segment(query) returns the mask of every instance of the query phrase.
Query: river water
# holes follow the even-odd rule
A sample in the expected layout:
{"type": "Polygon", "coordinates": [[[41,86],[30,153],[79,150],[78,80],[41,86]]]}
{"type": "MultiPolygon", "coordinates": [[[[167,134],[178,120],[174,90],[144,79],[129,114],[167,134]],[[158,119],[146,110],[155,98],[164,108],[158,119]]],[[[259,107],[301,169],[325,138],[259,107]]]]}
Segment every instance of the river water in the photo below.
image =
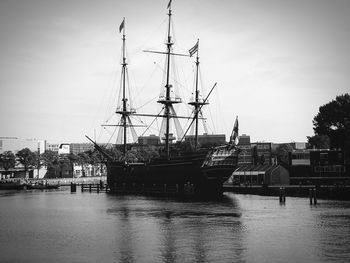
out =
{"type": "Polygon", "coordinates": [[[310,206],[308,199],[287,197],[286,205],[280,205],[277,197],[267,197],[226,193],[222,200],[212,201],[185,200],[137,196],[116,196],[103,193],[72,193],[67,189],[44,191],[37,190],[27,191],[0,191],[0,262],[180,262],[350,262],[350,202],[319,200],[318,206],[310,206]]]}

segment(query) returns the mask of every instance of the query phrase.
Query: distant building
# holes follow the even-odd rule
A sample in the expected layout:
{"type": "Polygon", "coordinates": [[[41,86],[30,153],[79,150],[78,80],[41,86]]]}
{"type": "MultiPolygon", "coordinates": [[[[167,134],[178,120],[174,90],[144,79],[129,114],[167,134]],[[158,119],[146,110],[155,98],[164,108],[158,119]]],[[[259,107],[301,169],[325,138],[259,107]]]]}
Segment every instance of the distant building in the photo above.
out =
{"type": "Polygon", "coordinates": [[[27,148],[34,152],[37,152],[39,148],[40,153],[44,153],[46,144],[45,140],[31,139],[25,139],[14,137],[0,137],[0,153],[2,153],[6,151],[10,151],[14,153],[16,153],[21,150],[25,148],[27,148]]]}
{"type": "Polygon", "coordinates": [[[268,142],[257,142],[251,144],[253,153],[253,163],[256,164],[272,164],[272,143],[268,142]]]}
{"type": "Polygon", "coordinates": [[[251,144],[250,137],[249,135],[243,134],[239,136],[239,141],[238,145],[249,145],[251,144]]]}
{"type": "Polygon", "coordinates": [[[57,152],[57,154],[60,146],[60,144],[54,143],[55,144],[49,143],[47,143],[46,146],[46,150],[49,151],[57,152]]]}
{"type": "Polygon", "coordinates": [[[70,152],[70,144],[60,144],[58,151],[59,156],[60,155],[69,154],[70,152]]]}
{"type": "Polygon", "coordinates": [[[249,164],[253,164],[252,149],[250,141],[250,136],[245,134],[241,134],[243,135],[239,136],[239,142],[237,146],[240,150],[240,152],[238,156],[238,165],[249,164]]]}
{"type": "Polygon", "coordinates": [[[142,136],[138,137],[138,144],[141,145],[152,145],[156,146],[161,144],[160,137],[152,134],[153,135],[146,136],[142,136]]]}
{"type": "Polygon", "coordinates": [[[293,150],[304,150],[306,149],[308,145],[307,142],[288,142],[286,143],[272,143],[271,148],[272,146],[272,151],[275,151],[279,146],[283,145],[287,145],[291,146],[293,150]]]}
{"type": "MultiPolygon", "coordinates": [[[[204,133],[203,135],[198,135],[198,141],[199,145],[203,146],[218,145],[222,145],[226,143],[226,135],[224,134],[208,134],[204,133]]],[[[193,135],[188,135],[186,136],[185,137],[185,142],[189,142],[194,143],[195,136],[193,135]]]]}
{"type": "Polygon", "coordinates": [[[310,150],[306,150],[307,149],[303,150],[293,150],[293,152],[291,152],[291,158],[290,162],[292,166],[302,165],[303,166],[308,166],[311,164],[310,159],[310,150]]]}
{"type": "Polygon", "coordinates": [[[70,145],[69,143],[70,149],[70,153],[75,154],[83,153],[84,152],[89,151],[93,151],[94,149],[94,145],[91,143],[71,143],[70,145]]]}
{"type": "Polygon", "coordinates": [[[307,142],[291,142],[290,144],[294,150],[303,150],[307,148],[307,142]]]}

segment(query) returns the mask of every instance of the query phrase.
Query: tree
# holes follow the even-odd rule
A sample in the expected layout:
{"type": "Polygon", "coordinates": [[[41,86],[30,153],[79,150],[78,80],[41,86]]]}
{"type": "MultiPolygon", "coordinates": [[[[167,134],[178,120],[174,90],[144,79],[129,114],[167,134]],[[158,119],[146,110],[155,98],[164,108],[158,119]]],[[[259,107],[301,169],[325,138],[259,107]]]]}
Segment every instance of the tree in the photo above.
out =
{"type": "Polygon", "coordinates": [[[348,151],[350,147],[350,94],[345,94],[336,97],[335,99],[328,103],[320,107],[317,115],[313,118],[314,131],[316,135],[327,135],[330,139],[330,144],[331,148],[339,148],[345,151],[348,151]]]}
{"type": "Polygon", "coordinates": [[[48,166],[48,167],[58,163],[58,154],[57,152],[46,150],[41,156],[41,160],[42,160],[44,165],[48,166]]]}
{"type": "Polygon", "coordinates": [[[329,149],[330,147],[330,138],[326,135],[316,135],[312,136],[309,136],[307,137],[308,141],[308,148],[313,149],[313,148],[320,149],[329,149]]]}
{"type": "Polygon", "coordinates": [[[23,165],[25,170],[25,174],[27,174],[28,168],[36,166],[37,162],[36,154],[33,152],[28,148],[24,148],[16,153],[16,157],[18,162],[23,165]]]}
{"type": "Polygon", "coordinates": [[[276,152],[275,153],[279,164],[280,162],[283,165],[289,165],[289,153],[292,152],[293,149],[291,145],[287,144],[281,144],[276,148],[276,152]]]}
{"type": "Polygon", "coordinates": [[[102,147],[101,147],[105,152],[115,160],[118,160],[122,158],[122,154],[120,150],[119,150],[115,147],[110,148],[102,147]]]}
{"type": "Polygon", "coordinates": [[[13,168],[15,167],[16,161],[15,155],[10,151],[5,151],[4,153],[0,154],[0,167],[2,167],[7,173],[8,169],[13,168]]]}

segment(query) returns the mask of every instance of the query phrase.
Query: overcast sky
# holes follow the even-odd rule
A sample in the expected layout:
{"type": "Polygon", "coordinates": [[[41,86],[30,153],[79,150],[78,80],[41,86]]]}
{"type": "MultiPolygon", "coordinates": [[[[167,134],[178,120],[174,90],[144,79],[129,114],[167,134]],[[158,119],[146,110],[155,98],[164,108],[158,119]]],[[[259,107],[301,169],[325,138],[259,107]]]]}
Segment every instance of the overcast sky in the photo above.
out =
{"type": "MultiPolygon", "coordinates": [[[[306,141],[306,136],[313,135],[312,120],[317,113],[319,107],[339,95],[350,91],[350,15],[350,1],[344,0],[174,0],[172,5],[177,52],[186,52],[200,38],[200,58],[204,89],[208,91],[214,83],[218,83],[211,99],[210,110],[206,111],[211,132],[230,134],[236,114],[239,116],[240,133],[250,134],[252,141],[268,141],[277,142],[306,141]]],[[[163,50],[166,26],[167,0],[113,0],[68,0],[0,0],[0,137],[6,136],[45,139],[51,142],[85,142],[84,134],[94,136],[94,131],[99,134],[101,125],[114,112],[113,99],[119,87],[121,39],[118,28],[122,19],[126,16],[126,23],[130,78],[135,96],[135,106],[140,107],[158,94],[162,84],[162,57],[142,52],[142,50],[152,48],[163,50]]],[[[183,86],[192,86],[192,71],[181,65],[179,71],[184,77],[183,86]]],[[[180,59],[180,63],[193,65],[193,59],[180,59]]],[[[159,106],[152,107],[147,104],[146,110],[156,113],[159,106]]]]}

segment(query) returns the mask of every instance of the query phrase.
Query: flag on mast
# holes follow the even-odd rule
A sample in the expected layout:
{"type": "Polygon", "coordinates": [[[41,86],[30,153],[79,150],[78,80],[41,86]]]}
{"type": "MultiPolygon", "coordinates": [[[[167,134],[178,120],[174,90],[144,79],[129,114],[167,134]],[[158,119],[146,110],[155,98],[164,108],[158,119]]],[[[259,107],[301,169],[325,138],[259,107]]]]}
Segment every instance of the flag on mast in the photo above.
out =
{"type": "Polygon", "coordinates": [[[168,9],[172,6],[171,5],[172,0],[170,0],[167,6],[167,10],[168,9]]]}
{"type": "Polygon", "coordinates": [[[238,130],[239,132],[238,124],[239,126],[238,121],[238,116],[237,116],[235,121],[231,136],[230,137],[230,143],[233,144],[235,143],[236,138],[238,138],[238,130]]]}
{"type": "Polygon", "coordinates": [[[123,20],[119,27],[119,33],[121,33],[121,32],[124,28],[124,24],[125,20],[124,18],[123,20]]]}
{"type": "Polygon", "coordinates": [[[189,51],[190,57],[194,56],[192,55],[194,54],[198,51],[199,41],[198,39],[197,42],[189,51]]]}

